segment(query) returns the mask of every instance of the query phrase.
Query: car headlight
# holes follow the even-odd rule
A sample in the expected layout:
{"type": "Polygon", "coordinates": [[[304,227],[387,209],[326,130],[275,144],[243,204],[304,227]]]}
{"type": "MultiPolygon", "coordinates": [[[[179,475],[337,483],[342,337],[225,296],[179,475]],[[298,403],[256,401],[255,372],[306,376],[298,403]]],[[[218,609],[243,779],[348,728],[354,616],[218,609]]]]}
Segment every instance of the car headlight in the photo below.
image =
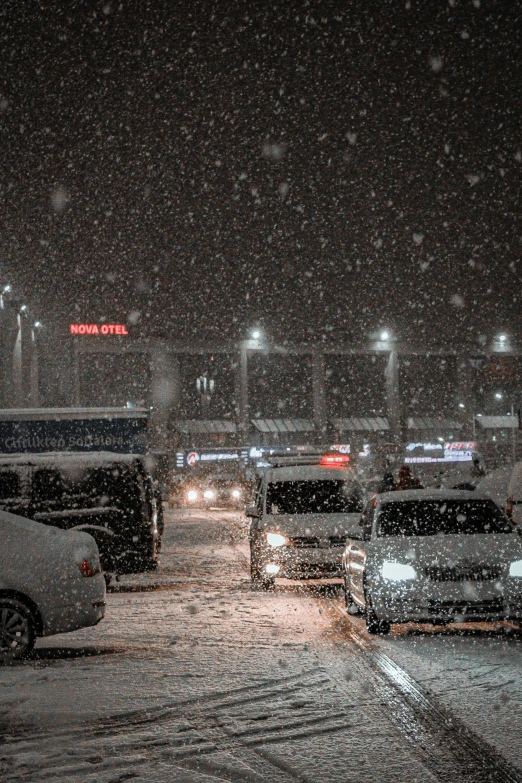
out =
{"type": "Polygon", "coordinates": [[[198,496],[198,492],[194,490],[189,490],[186,495],[186,497],[189,502],[193,502],[197,500],[198,496]]]}
{"type": "Polygon", "coordinates": [[[267,533],[267,543],[271,546],[275,547],[279,547],[283,546],[288,543],[286,537],[280,534],[274,533],[267,533]]]}
{"type": "Polygon", "coordinates": [[[509,576],[514,577],[522,577],[522,560],[511,562],[509,570],[509,576]]]}
{"type": "Polygon", "coordinates": [[[417,576],[415,570],[411,565],[390,561],[386,561],[382,564],[381,574],[383,578],[389,581],[401,581],[414,580],[417,576]]]}
{"type": "Polygon", "coordinates": [[[214,491],[210,490],[205,490],[203,494],[204,498],[207,499],[214,499],[215,495],[214,491]]]}
{"type": "Polygon", "coordinates": [[[241,494],[240,490],[236,489],[233,489],[231,495],[232,493],[232,497],[237,499],[238,498],[242,495],[241,494]]]}

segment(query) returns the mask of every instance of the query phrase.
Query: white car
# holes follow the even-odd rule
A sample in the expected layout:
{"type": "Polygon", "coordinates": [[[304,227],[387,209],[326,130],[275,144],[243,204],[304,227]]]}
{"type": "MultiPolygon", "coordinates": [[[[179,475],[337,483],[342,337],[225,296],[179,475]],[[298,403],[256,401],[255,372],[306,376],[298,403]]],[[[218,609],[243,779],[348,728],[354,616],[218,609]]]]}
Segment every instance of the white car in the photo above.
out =
{"type": "Polygon", "coordinates": [[[34,645],[37,636],[49,636],[97,624],[105,615],[105,582],[101,569],[97,545],[93,538],[85,532],[64,531],[5,512],[0,510],[0,534],[1,548],[0,571],[0,661],[6,662],[26,656],[34,645]]]}
{"type": "Polygon", "coordinates": [[[254,505],[247,508],[247,515],[252,518],[250,529],[251,579],[253,585],[268,588],[272,586],[276,577],[297,578],[340,578],[342,554],[350,533],[358,523],[363,505],[363,490],[350,469],[334,455],[332,461],[319,457],[318,464],[291,465],[267,469],[256,491],[254,505]]]}
{"type": "Polygon", "coordinates": [[[369,633],[389,633],[391,623],[416,622],[442,624],[451,622],[513,620],[522,620],[522,538],[491,498],[476,492],[452,490],[411,490],[377,494],[366,506],[362,515],[358,534],[349,541],[343,556],[343,565],[347,611],[351,613],[364,612],[369,633]]]}

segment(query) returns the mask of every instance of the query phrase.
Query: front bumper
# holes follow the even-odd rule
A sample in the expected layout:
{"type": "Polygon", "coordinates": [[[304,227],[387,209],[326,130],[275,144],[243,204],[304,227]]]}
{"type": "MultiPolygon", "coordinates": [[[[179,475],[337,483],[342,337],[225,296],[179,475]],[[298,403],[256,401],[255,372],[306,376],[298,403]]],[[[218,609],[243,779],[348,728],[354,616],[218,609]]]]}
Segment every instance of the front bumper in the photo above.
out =
{"type": "Polygon", "coordinates": [[[408,622],[433,623],[466,622],[490,622],[522,619],[522,593],[500,581],[486,583],[465,583],[458,586],[437,586],[427,583],[398,587],[394,590],[381,582],[379,586],[371,588],[371,600],[372,606],[379,619],[397,623],[408,622]]]}

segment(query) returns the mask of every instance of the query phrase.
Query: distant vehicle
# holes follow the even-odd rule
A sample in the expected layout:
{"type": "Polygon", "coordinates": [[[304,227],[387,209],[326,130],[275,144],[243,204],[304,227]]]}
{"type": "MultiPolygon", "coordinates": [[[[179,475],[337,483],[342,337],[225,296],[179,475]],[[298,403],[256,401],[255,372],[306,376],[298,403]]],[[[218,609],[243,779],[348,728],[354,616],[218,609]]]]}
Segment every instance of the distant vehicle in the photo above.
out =
{"type": "Polygon", "coordinates": [[[123,574],[149,570],[157,567],[159,539],[157,513],[161,508],[161,499],[146,471],[144,457],[105,452],[77,453],[55,453],[0,456],[0,509],[63,529],[73,529],[90,533],[97,543],[104,571],[123,574]]]}
{"type": "Polygon", "coordinates": [[[207,466],[206,469],[194,468],[181,482],[178,494],[181,490],[181,503],[190,507],[217,508],[231,508],[236,509],[243,508],[251,492],[251,485],[247,480],[243,471],[235,468],[211,467],[207,466]]]}
{"type": "Polygon", "coordinates": [[[267,468],[259,483],[252,506],[247,507],[246,513],[251,519],[250,531],[251,575],[252,584],[266,589],[272,586],[276,577],[299,578],[331,578],[340,576],[342,555],[350,532],[360,519],[364,495],[362,488],[349,467],[348,458],[338,454],[298,458],[299,464],[289,464],[291,458],[279,462],[277,467],[267,468]]]}
{"type": "Polygon", "coordinates": [[[105,586],[97,547],[93,538],[84,532],[62,531],[0,510],[0,535],[2,556],[0,560],[0,661],[6,662],[26,656],[34,646],[36,637],[62,633],[97,624],[105,615],[105,586]]]}
{"type": "Polygon", "coordinates": [[[416,622],[442,624],[452,622],[514,620],[522,620],[522,539],[508,519],[490,498],[475,491],[442,490],[398,491],[376,495],[364,508],[358,531],[348,541],[342,561],[347,609],[349,613],[363,612],[369,633],[389,633],[392,623],[416,622]]]}

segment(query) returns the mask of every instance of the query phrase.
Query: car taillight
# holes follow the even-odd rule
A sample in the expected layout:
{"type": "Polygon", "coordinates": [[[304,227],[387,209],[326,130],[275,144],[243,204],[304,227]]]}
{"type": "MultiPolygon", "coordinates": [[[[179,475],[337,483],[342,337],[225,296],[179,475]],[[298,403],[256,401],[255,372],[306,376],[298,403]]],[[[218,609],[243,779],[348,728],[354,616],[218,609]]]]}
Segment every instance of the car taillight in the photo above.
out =
{"type": "Polygon", "coordinates": [[[83,577],[91,577],[101,572],[101,566],[99,562],[84,559],[80,565],[80,570],[83,577]]]}
{"type": "Polygon", "coordinates": [[[320,464],[321,466],[336,467],[343,467],[347,466],[350,462],[350,456],[346,454],[326,454],[322,456],[320,464]]]}

